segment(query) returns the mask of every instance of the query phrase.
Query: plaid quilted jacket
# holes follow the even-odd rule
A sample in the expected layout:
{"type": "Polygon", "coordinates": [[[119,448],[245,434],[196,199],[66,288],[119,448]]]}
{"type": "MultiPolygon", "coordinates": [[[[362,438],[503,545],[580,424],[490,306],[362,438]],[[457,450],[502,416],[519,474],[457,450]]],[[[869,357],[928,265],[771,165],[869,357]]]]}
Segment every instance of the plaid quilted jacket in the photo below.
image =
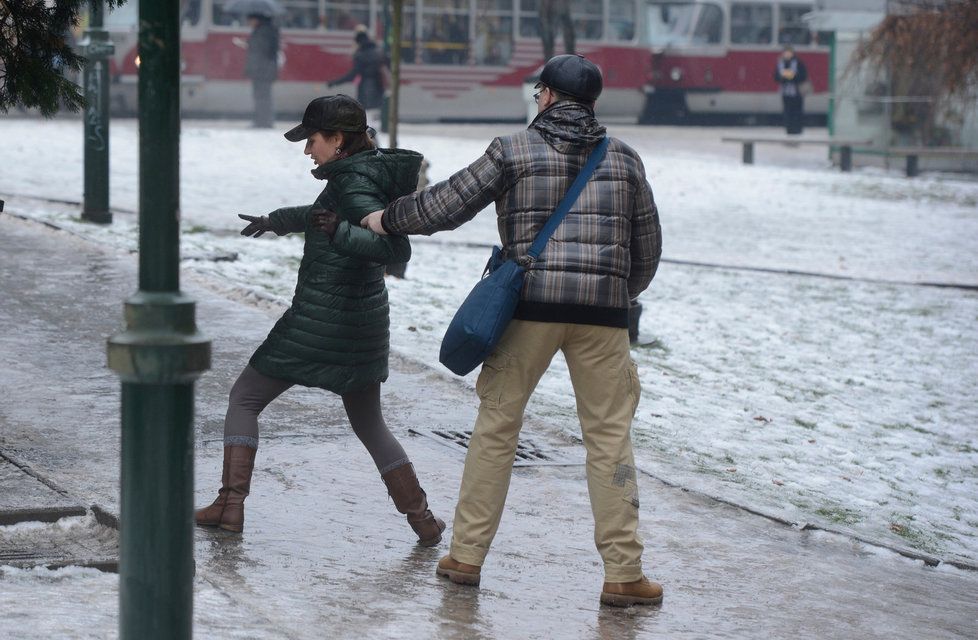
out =
{"type": "MultiPolygon", "coordinates": [[[[648,287],[657,269],[661,253],[661,232],[657,210],[638,153],[617,139],[612,139],[605,158],[562,223],[558,226],[538,260],[529,266],[515,317],[519,319],[628,327],[628,303],[648,287]]],[[[390,203],[381,221],[389,234],[427,234],[457,228],[495,201],[499,232],[506,258],[525,257],[532,242],[585,163],[591,149],[605,136],[605,130],[586,106],[571,102],[560,102],[538,116],[526,131],[493,140],[483,156],[443,182],[390,203]]]]}

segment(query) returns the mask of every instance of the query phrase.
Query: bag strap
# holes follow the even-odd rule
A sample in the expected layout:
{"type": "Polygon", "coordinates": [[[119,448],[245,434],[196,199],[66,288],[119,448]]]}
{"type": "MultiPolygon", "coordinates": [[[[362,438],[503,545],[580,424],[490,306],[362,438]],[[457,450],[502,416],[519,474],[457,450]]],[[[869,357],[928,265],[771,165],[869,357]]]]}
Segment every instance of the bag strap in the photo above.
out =
{"type": "Polygon", "coordinates": [[[556,228],[562,221],[576,201],[593,173],[604,157],[610,141],[606,136],[592,151],[586,163],[557,207],[544,226],[537,235],[528,251],[528,255],[531,261],[535,261],[543,250],[556,228]]]}

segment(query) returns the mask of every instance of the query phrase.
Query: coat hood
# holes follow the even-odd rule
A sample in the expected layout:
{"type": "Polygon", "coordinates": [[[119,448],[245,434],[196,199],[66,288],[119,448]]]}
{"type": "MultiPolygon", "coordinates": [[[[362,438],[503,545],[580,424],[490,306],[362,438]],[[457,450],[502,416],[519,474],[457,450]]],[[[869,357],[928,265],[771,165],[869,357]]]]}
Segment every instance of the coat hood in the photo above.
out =
{"type": "Polygon", "coordinates": [[[391,200],[416,191],[423,157],[420,153],[402,149],[375,149],[361,152],[352,156],[325,164],[311,171],[315,178],[329,180],[342,179],[352,174],[365,177],[375,184],[378,191],[385,194],[391,200]]]}
{"type": "Polygon", "coordinates": [[[539,114],[527,128],[538,131],[545,141],[561,154],[578,153],[583,149],[589,149],[596,145],[606,134],[606,128],[598,122],[591,108],[573,101],[564,101],[556,104],[539,114]]]}

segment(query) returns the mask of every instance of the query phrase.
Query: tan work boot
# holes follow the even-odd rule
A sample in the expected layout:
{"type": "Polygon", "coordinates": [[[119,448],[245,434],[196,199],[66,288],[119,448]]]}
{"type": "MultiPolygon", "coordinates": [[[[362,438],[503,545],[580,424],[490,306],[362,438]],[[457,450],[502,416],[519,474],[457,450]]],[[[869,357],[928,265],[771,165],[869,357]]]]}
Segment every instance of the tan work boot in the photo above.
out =
{"type": "Polygon", "coordinates": [[[195,521],[200,526],[216,526],[232,532],[242,532],[244,519],[243,502],[250,492],[250,484],[253,471],[256,449],[241,445],[232,445],[224,447],[224,459],[222,481],[222,486],[215,502],[195,513],[195,521]]]}
{"type": "Polygon", "coordinates": [[[437,545],[441,540],[441,535],[446,526],[442,520],[434,516],[428,508],[425,492],[421,488],[412,464],[407,463],[383,474],[382,478],[398,512],[406,514],[408,523],[418,536],[420,545],[428,547],[437,545]]]}
{"type": "Polygon", "coordinates": [[[633,605],[652,605],[661,603],[663,599],[663,586],[644,577],[637,581],[624,583],[604,582],[600,600],[602,604],[619,607],[625,607],[633,605]]]}
{"type": "Polygon", "coordinates": [[[480,579],[481,567],[459,562],[453,559],[450,555],[446,555],[439,561],[436,571],[436,575],[446,577],[454,583],[463,585],[476,586],[480,585],[480,579]]]}

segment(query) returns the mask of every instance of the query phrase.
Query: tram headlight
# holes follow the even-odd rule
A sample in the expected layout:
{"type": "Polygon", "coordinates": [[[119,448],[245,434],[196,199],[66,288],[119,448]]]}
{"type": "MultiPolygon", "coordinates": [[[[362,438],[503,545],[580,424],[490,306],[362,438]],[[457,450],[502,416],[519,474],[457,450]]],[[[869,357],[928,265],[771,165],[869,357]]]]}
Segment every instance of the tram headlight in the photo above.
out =
{"type": "Polygon", "coordinates": [[[669,73],[670,78],[675,82],[679,82],[683,76],[683,70],[679,67],[673,67],[669,73]]]}
{"type": "Polygon", "coordinates": [[[139,55],[136,55],[134,62],[137,69],[140,67],[141,60],[139,55]]]}

